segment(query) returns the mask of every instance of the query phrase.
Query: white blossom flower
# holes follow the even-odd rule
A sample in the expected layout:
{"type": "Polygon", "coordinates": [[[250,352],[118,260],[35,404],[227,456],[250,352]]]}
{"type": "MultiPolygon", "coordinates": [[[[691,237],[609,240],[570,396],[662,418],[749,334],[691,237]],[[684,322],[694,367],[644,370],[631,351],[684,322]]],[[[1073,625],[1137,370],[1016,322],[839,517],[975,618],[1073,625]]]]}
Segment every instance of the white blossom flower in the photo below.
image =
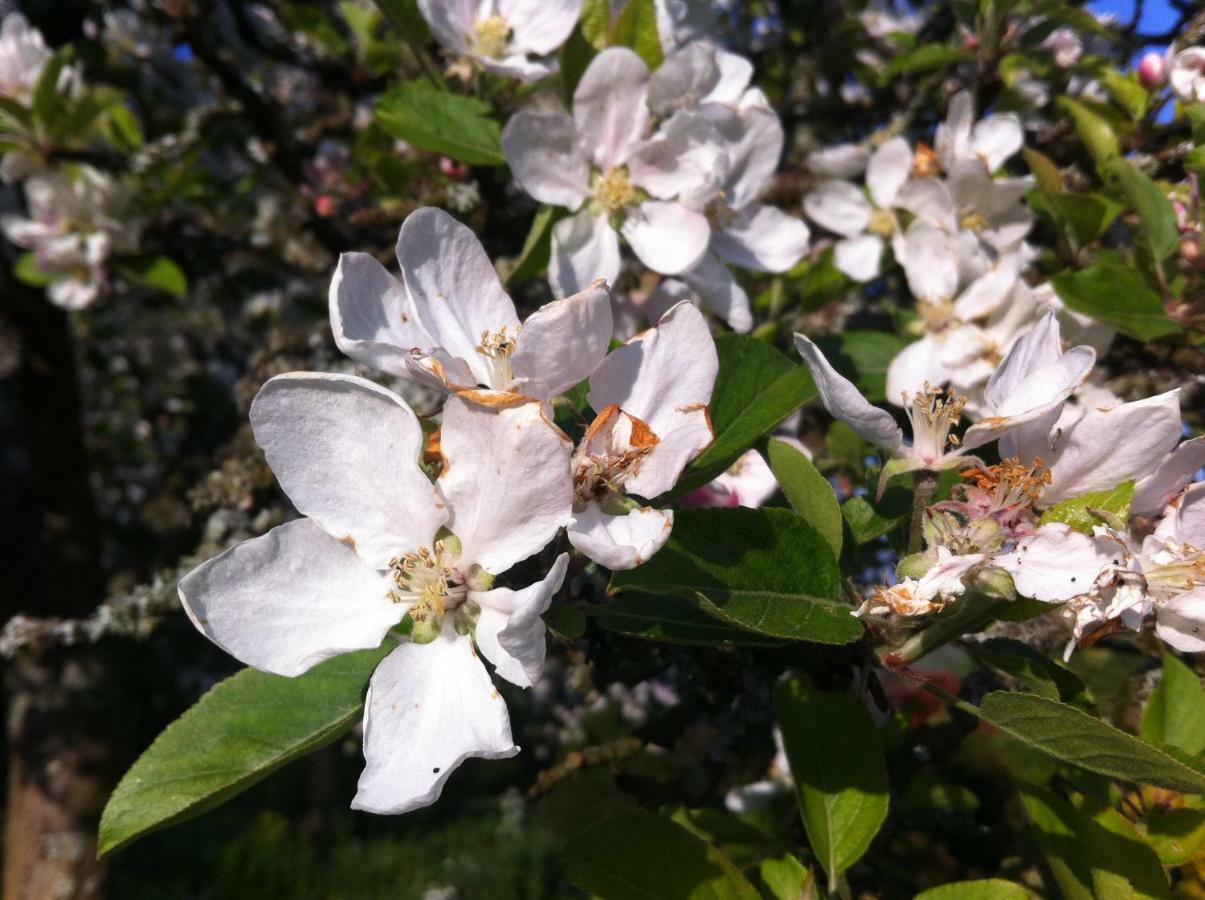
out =
{"type": "Polygon", "coordinates": [[[871,154],[870,147],[865,143],[843,143],[827,147],[819,148],[808,153],[806,159],[807,167],[813,174],[822,178],[849,180],[860,176],[866,169],[871,154]]]}
{"type": "Polygon", "coordinates": [[[951,173],[959,163],[969,160],[978,162],[986,174],[992,174],[1023,147],[1024,133],[1020,120],[1011,113],[989,115],[976,124],[974,102],[969,92],[961,91],[951,99],[945,122],[938,127],[935,137],[935,146],[942,168],[951,173]]]}
{"type": "Polygon", "coordinates": [[[1067,69],[1074,65],[1082,56],[1084,48],[1082,39],[1074,29],[1067,27],[1060,27],[1051,32],[1042,42],[1039,46],[1051,52],[1055,63],[1059,68],[1067,69]]]}
{"type": "Polygon", "coordinates": [[[705,110],[709,106],[720,106],[736,110],[757,106],[769,110],[770,106],[761,90],[750,86],[754,65],[747,59],[701,39],[673,50],[652,74],[649,81],[647,101],[653,115],[664,117],[679,111],[705,110]]]}
{"type": "Polygon", "coordinates": [[[668,53],[675,48],[708,36],[715,30],[716,9],[712,0],[655,0],[654,4],[657,29],[662,48],[668,53]]]}
{"type": "Polygon", "coordinates": [[[561,112],[517,112],[502,132],[502,145],[515,178],[528,193],[541,202],[577,211],[553,227],[549,279],[559,297],[578,291],[598,277],[613,284],[620,271],[619,233],[623,235],[643,264],[662,274],[674,275],[692,268],[706,252],[712,231],[705,214],[678,201],[679,194],[697,196],[720,183],[715,173],[725,171],[721,141],[709,119],[694,112],[677,112],[650,138],[646,138],[650,116],[647,101],[650,75],[647,65],[630,49],[615,46],[599,53],[590,64],[574,92],[572,115],[561,112]]]}
{"type": "Polygon", "coordinates": [[[850,181],[832,180],[824,182],[804,198],[804,210],[811,219],[840,237],[834,248],[834,265],[854,280],[865,282],[878,276],[885,247],[890,240],[898,258],[903,256],[901,226],[894,209],[906,207],[901,194],[910,177],[912,168],[912,152],[905,139],[897,137],[887,140],[870,156],[866,166],[866,184],[868,196],[850,181]]]}
{"type": "Polygon", "coordinates": [[[499,392],[467,392],[449,397],[445,406],[440,444],[444,467],[433,485],[418,464],[425,439],[417,418],[396,394],[358,377],[294,372],[267,381],[251,406],[253,432],[290,500],[304,517],[236,546],[195,569],[180,582],[180,598],[193,623],[215,643],[249,666],[293,677],[332,656],[377,645],[408,614],[414,624],[412,636],[389,654],[372,676],[365,719],[365,769],[352,807],[378,813],[401,813],[434,802],[451,772],[468,757],[503,758],[516,754],[506,708],[473,647],[494,665],[499,676],[526,688],[539,676],[544,660],[544,626],[539,618],[563,580],[568,557],[561,555],[544,580],[521,590],[491,587],[495,575],[540,551],[571,516],[568,441],[544,416],[538,401],[499,392]]]}
{"type": "MultiPolygon", "coordinates": [[[[690,492],[681,498],[680,505],[690,507],[760,507],[777,492],[779,485],[772,471],[762,455],[757,450],[751,449],[740,456],[727,470],[707,484],[690,492]]],[[[811,454],[797,440],[792,442],[810,458],[811,454]]]]}
{"type": "Polygon", "coordinates": [[[341,257],[330,287],[330,316],[336,343],[351,358],[389,373],[447,390],[480,386],[548,400],[586,379],[606,354],[613,330],[607,286],[599,281],[574,296],[545,305],[520,324],[513,302],[503,289],[497,274],[473,232],[439,209],[425,208],[413,212],[401,226],[396,250],[402,276],[401,283],[368,253],[345,253],[341,257]]]}
{"type": "Polygon", "coordinates": [[[47,288],[48,298],[58,306],[71,310],[83,309],[93,303],[107,285],[107,261],[111,251],[131,248],[136,239],[137,227],[122,220],[128,197],[122,185],[107,175],[88,167],[81,167],[74,175],[66,170],[30,177],[24,185],[29,218],[9,214],[0,219],[0,225],[6,237],[18,246],[32,250],[39,270],[55,278],[47,288]]]}
{"type": "Polygon", "coordinates": [[[1205,47],[1191,47],[1178,52],[1172,60],[1168,76],[1169,82],[1174,93],[1182,100],[1189,103],[1205,103],[1205,47]]]}
{"type": "Polygon", "coordinates": [[[946,547],[937,547],[935,563],[918,579],[907,576],[891,587],[878,587],[852,614],[859,617],[866,614],[879,615],[890,612],[902,616],[916,616],[938,611],[952,600],[965,592],[965,577],[972,569],[983,564],[986,558],[984,554],[953,555],[946,547]]]}
{"type": "Polygon", "coordinates": [[[718,370],[718,357],[708,325],[700,312],[689,303],[679,303],[668,311],[657,324],[610,353],[591,377],[587,401],[598,414],[573,455],[572,467],[575,496],[574,519],[567,532],[571,543],[593,560],[613,570],[635,568],[650,557],[667,541],[673,522],[672,511],[632,505],[624,494],[653,499],[672,489],[686,465],[712,442],[714,435],[707,408],[718,370]]]}
{"type": "Polygon", "coordinates": [[[35,87],[46,63],[52,55],[38,30],[30,25],[21,13],[13,12],[5,16],[0,27],[0,95],[24,103],[30,102],[35,87]]]}
{"type": "Polygon", "coordinates": [[[418,0],[419,10],[437,40],[452,53],[473,59],[489,72],[529,82],[538,80],[556,71],[557,62],[554,54],[571,34],[579,16],[583,0],[418,0]]]}

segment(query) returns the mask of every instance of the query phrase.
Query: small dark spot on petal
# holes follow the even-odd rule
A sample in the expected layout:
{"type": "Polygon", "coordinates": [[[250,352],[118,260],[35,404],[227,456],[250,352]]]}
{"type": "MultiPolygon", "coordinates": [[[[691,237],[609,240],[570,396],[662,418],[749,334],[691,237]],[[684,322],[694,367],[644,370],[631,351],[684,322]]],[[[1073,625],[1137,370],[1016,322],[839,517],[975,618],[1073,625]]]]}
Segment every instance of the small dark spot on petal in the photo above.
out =
{"type": "Polygon", "coordinates": [[[441,767],[434,767],[432,771],[434,773],[432,774],[437,774],[441,771],[441,767]]]}

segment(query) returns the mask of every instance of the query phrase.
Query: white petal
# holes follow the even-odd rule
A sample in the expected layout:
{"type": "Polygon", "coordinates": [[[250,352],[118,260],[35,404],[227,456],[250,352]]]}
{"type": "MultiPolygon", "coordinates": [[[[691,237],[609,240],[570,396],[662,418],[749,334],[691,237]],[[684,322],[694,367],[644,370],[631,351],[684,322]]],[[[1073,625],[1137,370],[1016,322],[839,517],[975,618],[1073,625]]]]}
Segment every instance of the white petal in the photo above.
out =
{"type": "Polygon", "coordinates": [[[906,140],[897,136],[887,141],[874,152],[869,161],[866,173],[866,182],[871,197],[876,205],[882,208],[893,206],[897,196],[911,174],[912,162],[912,151],[906,140]]]}
{"type": "Polygon", "coordinates": [[[714,90],[720,79],[720,71],[716,61],[715,48],[703,42],[694,42],[669,55],[662,64],[650,77],[648,92],[648,104],[653,113],[659,116],[665,116],[679,109],[692,109],[705,97],[714,90]]]}
{"type": "Polygon", "coordinates": [[[583,0],[498,0],[498,10],[513,30],[512,45],[524,51],[539,55],[553,54],[567,40],[577,21],[583,0]]]}
{"type": "Polygon", "coordinates": [[[521,111],[512,117],[502,132],[501,141],[508,163],[515,178],[528,194],[543,203],[575,209],[585,200],[589,192],[589,164],[578,144],[577,128],[573,118],[562,112],[536,112],[521,111]]]}
{"type": "Polygon", "coordinates": [[[469,38],[474,32],[476,15],[476,3],[471,0],[418,0],[418,8],[437,40],[445,47],[458,53],[467,51],[469,38]]]}
{"type": "Polygon", "coordinates": [[[795,345],[810,370],[823,404],[831,415],[849,425],[866,440],[886,450],[897,450],[903,446],[903,432],[889,413],[871,405],[855,386],[836,371],[813,342],[804,335],[795,333],[795,345]]]}
{"type": "Polygon", "coordinates": [[[807,252],[809,237],[808,228],[802,221],[774,207],[756,203],[752,203],[741,209],[735,220],[713,237],[713,249],[732,264],[757,271],[780,273],[791,269],[807,252]]]}
{"type": "Polygon", "coordinates": [[[716,48],[716,61],[720,71],[719,81],[707,99],[711,102],[732,105],[742,100],[753,75],[753,65],[748,59],[721,48],[716,48]]]}
{"type": "Polygon", "coordinates": [[[949,170],[959,159],[964,159],[969,155],[972,126],[974,118],[974,104],[971,95],[965,91],[961,91],[951,98],[945,122],[938,126],[935,137],[935,148],[938,153],[943,168],[949,170]]]}
{"type": "Polygon", "coordinates": [[[498,58],[474,56],[475,61],[487,71],[493,74],[515,79],[525,83],[531,83],[542,80],[558,70],[558,60],[554,57],[533,59],[521,52],[515,52],[514,44],[507,56],[498,58]]]}
{"type": "Polygon", "coordinates": [[[918,299],[933,303],[940,303],[952,299],[956,292],[959,281],[958,261],[959,257],[957,245],[947,232],[918,218],[909,226],[904,239],[904,266],[909,288],[918,299]]]}
{"type": "MultiPolygon", "coordinates": [[[[779,485],[772,471],[762,455],[757,450],[751,449],[740,456],[735,463],[701,490],[709,489],[723,496],[731,497],[737,505],[752,508],[760,507],[778,491],[779,485]]],[[[795,439],[779,439],[789,443],[810,459],[810,451],[795,439]]]]}
{"type": "Polygon", "coordinates": [[[927,384],[938,386],[944,385],[951,377],[951,369],[944,363],[939,340],[934,336],[928,335],[910,344],[894,357],[888,367],[886,381],[886,394],[888,401],[898,406],[903,404],[903,393],[914,396],[927,384]]]}
{"type": "Polygon", "coordinates": [[[497,675],[521,687],[529,687],[537,681],[543,669],[546,655],[545,626],[541,616],[547,611],[553,597],[563,584],[569,558],[568,553],[561,553],[543,580],[520,590],[501,588],[471,594],[470,599],[477,603],[481,609],[476,628],[475,639],[479,650],[495,667],[497,675]]]}
{"type": "Polygon", "coordinates": [[[496,575],[542,549],[572,517],[572,486],[569,467],[570,443],[546,418],[539,402],[515,395],[492,392],[464,392],[449,397],[445,407],[441,432],[441,450],[445,463],[438,482],[452,512],[449,527],[462,544],[461,562],[466,565],[476,564],[496,575]]]}
{"type": "Polygon", "coordinates": [[[881,262],[884,250],[884,242],[879,236],[863,234],[837,241],[834,248],[834,264],[837,269],[849,277],[860,282],[866,282],[875,278],[880,274],[881,262]]]}
{"type": "Polygon", "coordinates": [[[655,554],[667,541],[672,529],[673,511],[647,508],[633,509],[625,515],[606,514],[596,502],[588,502],[582,511],[576,513],[567,533],[571,544],[595,562],[613,571],[628,570],[641,565],[655,554]]]}
{"type": "Polygon", "coordinates": [[[474,651],[469,637],[456,635],[450,616],[445,619],[443,634],[429,644],[403,643],[378,666],[370,682],[364,722],[364,751],[366,762],[351,808],[381,814],[399,814],[428,805],[437,800],[450,774],[467,758],[503,759],[516,755],[506,705],[474,651]]]}
{"type": "Polygon", "coordinates": [[[853,184],[843,181],[827,181],[804,197],[804,210],[813,221],[835,234],[850,237],[863,233],[869,223],[873,208],[862,192],[853,184]]]}
{"type": "Polygon", "coordinates": [[[1090,591],[1095,580],[1102,570],[1110,566],[1115,552],[1106,542],[1079,532],[1062,523],[1052,523],[1041,526],[1033,535],[1022,539],[1013,551],[995,558],[994,564],[1010,573],[1019,595],[1045,602],[1062,602],[1090,591]]]}
{"type": "Polygon", "coordinates": [[[1020,120],[1013,114],[1007,113],[988,116],[975,125],[971,137],[971,149],[978,158],[982,160],[988,172],[994,172],[1009,158],[1020,150],[1024,141],[1024,134],[1020,120]]]}
{"type": "MultiPolygon", "coordinates": [[[[745,333],[752,329],[753,321],[751,307],[747,294],[737,282],[725,264],[713,254],[707,253],[695,267],[680,276],[685,285],[702,300],[704,304],[727,322],[734,331],[745,333]]],[[[670,291],[675,289],[667,281],[658,286],[670,291]]]]}
{"type": "Polygon", "coordinates": [[[497,274],[473,232],[442,210],[426,207],[413,212],[403,223],[397,243],[397,253],[404,281],[422,322],[435,341],[453,356],[464,360],[477,378],[477,383],[499,388],[506,386],[490,384],[491,371],[484,356],[476,351],[484,333],[496,332],[503,328],[515,330],[519,323],[512,301],[503,289],[497,274]]]}
{"type": "Polygon", "coordinates": [[[823,178],[852,179],[862,174],[868,163],[870,153],[865,144],[846,143],[813,151],[807,155],[807,167],[812,173],[823,178]]]}
{"type": "Polygon", "coordinates": [[[955,227],[956,210],[954,200],[945,182],[935,178],[918,178],[910,181],[901,188],[895,200],[896,206],[931,224],[949,231],[955,227]]]}
{"type": "Polygon", "coordinates": [[[573,115],[586,148],[595,163],[605,172],[625,162],[631,149],[643,135],[649,116],[646,99],[649,78],[648,66],[631,50],[623,47],[611,47],[602,51],[591,61],[575,91],[573,101],[573,115]]]}
{"type": "Polygon", "coordinates": [[[1153,536],[1166,544],[1186,544],[1197,549],[1205,549],[1205,482],[1197,482],[1189,487],[1170,505],[1153,536]]]}
{"type": "Polygon", "coordinates": [[[666,200],[678,197],[710,197],[720,188],[720,177],[727,167],[727,159],[720,135],[707,117],[695,112],[682,111],[674,114],[651,139],[639,143],[632,149],[627,163],[632,184],[645,190],[653,197],[666,200]]]}
{"type": "Polygon", "coordinates": [[[1000,259],[994,267],[967,287],[958,297],[954,305],[954,316],[964,322],[989,316],[999,308],[1011,295],[1018,279],[1019,261],[1015,255],[1008,255],[1000,259]]]}
{"type": "Polygon", "coordinates": [[[433,347],[433,341],[419,323],[413,305],[402,283],[392,276],[375,258],[365,253],[344,253],[340,257],[329,291],[329,312],[335,341],[340,350],[356,361],[396,376],[409,377],[406,359],[411,349],[433,347]]]}
{"type": "Polygon", "coordinates": [[[606,284],[599,282],[572,296],[546,304],[531,315],[523,325],[511,361],[511,368],[525,395],[547,400],[571,388],[589,377],[601,361],[609,348],[612,332],[611,300],[606,284]]]}
{"type": "Polygon", "coordinates": [[[349,545],[331,537],[310,519],[303,518],[277,527],[262,536],[244,542],[195,568],[179,584],[180,599],[193,624],[216,644],[242,662],[261,670],[290,677],[299,675],[320,662],[341,653],[378,647],[388,630],[400,621],[407,608],[388,600],[390,584],[385,575],[368,566],[349,545]]]}
{"type": "Polygon", "coordinates": [[[667,312],[655,327],[636,336],[607,356],[591,378],[587,399],[592,409],[600,411],[615,403],[625,412],[642,420],[661,438],[670,433],[684,415],[709,404],[718,368],[718,356],[707,322],[699,311],[688,303],[680,303],[667,312]]]}
{"type": "Polygon", "coordinates": [[[582,210],[575,215],[557,222],[553,227],[549,268],[549,280],[555,294],[563,297],[585,290],[595,279],[602,279],[613,285],[620,272],[620,254],[618,236],[604,216],[594,216],[587,210],[582,210]]]}
{"type": "Polygon", "coordinates": [[[657,272],[667,275],[676,275],[696,265],[707,249],[711,232],[706,217],[676,202],[649,200],[630,212],[620,230],[642,263],[657,272]]]}
{"type": "MultiPolygon", "coordinates": [[[[1205,466],[1205,435],[1181,443],[1162,461],[1154,472],[1142,478],[1137,482],[1131,508],[1133,515],[1149,516],[1157,515],[1193,478],[1198,470],[1205,466]]],[[[1205,541],[1195,546],[1205,547],[1205,541]]]]}
{"type": "MultiPolygon", "coordinates": [[[[784,141],[783,129],[776,113],[771,110],[754,107],[737,112],[740,135],[727,149],[728,171],[725,183],[732,207],[739,209],[753,202],[772,180],[781,158],[784,141]]],[[[726,107],[707,106],[708,110],[726,107]]]]}
{"type": "Polygon", "coordinates": [[[1159,638],[1180,652],[1191,653],[1205,652],[1205,588],[1199,588],[1178,596],[1159,607],[1156,616],[1156,633],[1159,638]]]}
{"type": "Polygon", "coordinates": [[[301,372],[277,376],[266,382],[251,405],[250,418],[256,440],[264,450],[268,462],[294,506],[334,537],[349,542],[371,567],[383,569],[397,554],[430,545],[435,533],[448,517],[436,490],[418,466],[424,438],[417,418],[401,398],[369,381],[351,376],[301,372]]]}
{"type": "Polygon", "coordinates": [[[1046,506],[1088,492],[1108,489],[1128,480],[1138,480],[1152,473],[1179,442],[1181,430],[1179,393],[1177,389],[1164,394],[1105,410],[1091,409],[1081,419],[1059,438],[1053,460],[1049,465],[1052,482],[1043,493],[1041,503],[1046,506]]]}
{"type": "Polygon", "coordinates": [[[659,440],[624,483],[626,493],[649,498],[658,497],[673,487],[687,464],[702,453],[714,440],[714,432],[707,409],[703,407],[678,408],[668,418],[668,424],[662,423],[662,430],[656,432],[659,440]]]}

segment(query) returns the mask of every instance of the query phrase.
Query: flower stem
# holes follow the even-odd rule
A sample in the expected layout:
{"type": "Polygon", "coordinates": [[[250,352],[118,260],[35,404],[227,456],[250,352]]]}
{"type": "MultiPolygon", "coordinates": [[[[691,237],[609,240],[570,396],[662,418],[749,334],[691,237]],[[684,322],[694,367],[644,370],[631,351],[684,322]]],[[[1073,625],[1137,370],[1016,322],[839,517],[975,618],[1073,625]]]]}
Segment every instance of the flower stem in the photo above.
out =
{"type": "Polygon", "coordinates": [[[932,470],[924,469],[913,472],[913,484],[914,494],[907,553],[912,554],[922,551],[924,513],[932,501],[938,485],[938,473],[932,470]]]}

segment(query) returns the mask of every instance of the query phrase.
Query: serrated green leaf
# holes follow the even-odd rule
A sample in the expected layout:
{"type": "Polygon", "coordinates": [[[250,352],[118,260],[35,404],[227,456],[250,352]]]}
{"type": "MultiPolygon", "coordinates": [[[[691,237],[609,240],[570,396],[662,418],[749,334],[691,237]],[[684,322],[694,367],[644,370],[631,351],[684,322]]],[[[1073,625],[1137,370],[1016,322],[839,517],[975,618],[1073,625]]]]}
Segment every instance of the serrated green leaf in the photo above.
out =
{"type": "Polygon", "coordinates": [[[959,707],[980,717],[1025,744],[1063,762],[1118,780],[1140,782],[1181,792],[1205,793],[1205,764],[1153,746],[1078,709],[1034,694],[1002,692],[988,693],[979,709],[963,702],[959,707]]]}
{"type": "Polygon", "coordinates": [[[607,42],[608,46],[622,46],[631,48],[644,60],[651,70],[656,69],[663,61],[664,55],[657,26],[657,14],[654,0],[628,0],[610,24],[607,42]]]}
{"type": "Polygon", "coordinates": [[[757,868],[758,880],[770,897],[774,900],[803,900],[810,897],[817,897],[818,893],[813,873],[794,856],[789,853],[780,857],[761,860],[757,868]]]}
{"type": "Polygon", "coordinates": [[[1162,678],[1149,698],[1141,721],[1140,733],[1143,739],[1158,745],[1175,747],[1192,756],[1198,756],[1205,752],[1205,692],[1196,673],[1165,648],[1162,652],[1162,678]]]}
{"type": "Polygon", "coordinates": [[[964,49],[937,44],[923,44],[915,49],[894,57],[888,64],[880,76],[880,83],[885,84],[902,75],[942,69],[974,58],[972,53],[964,49]]]}
{"type": "Polygon", "coordinates": [[[670,594],[648,594],[629,590],[605,605],[588,610],[589,615],[604,629],[647,640],[691,646],[779,646],[784,642],[730,624],[704,612],[690,599],[670,594]]]}
{"type": "Polygon", "coordinates": [[[704,612],[732,625],[770,637],[840,644],[857,640],[863,629],[848,605],[836,600],[841,582],[836,560],[826,540],[803,519],[784,509],[749,508],[678,509],[670,540],[652,559],[635,569],[612,574],[611,591],[677,595],[694,601],[704,612]]]}
{"type": "Polygon", "coordinates": [[[779,683],[774,691],[774,707],[795,784],[800,811],[814,855],[829,876],[830,890],[838,876],[859,860],[869,847],[888,813],[889,788],[880,735],[865,706],[851,694],[816,691],[805,678],[798,676],[779,683]]]}
{"type": "Polygon", "coordinates": [[[1031,896],[1027,890],[1017,883],[1000,879],[985,879],[952,883],[929,889],[917,894],[914,900],[1028,900],[1031,896]]]}
{"type": "Polygon", "coordinates": [[[1147,841],[1155,851],[1162,863],[1167,866],[1181,866],[1191,861],[1205,846],[1205,811],[1198,808],[1183,807],[1168,809],[1154,807],[1146,812],[1141,821],[1141,826],[1147,841]]]}
{"type": "Polygon", "coordinates": [[[1110,123],[1095,110],[1086,104],[1065,95],[1057,99],[1057,105],[1070,115],[1078,135],[1089,152],[1098,164],[1120,158],[1121,152],[1117,136],[1110,123]]]}
{"type": "Polygon", "coordinates": [[[1099,194],[1062,193],[1051,197],[1048,201],[1064,223],[1074,246],[1081,249],[1100,237],[1121,211],[1122,207],[1114,201],[1099,194]]]}
{"type": "Polygon", "coordinates": [[[892,487],[886,491],[881,501],[872,503],[869,498],[858,496],[850,497],[841,507],[844,520],[857,544],[864,544],[891,532],[906,522],[910,513],[910,492],[901,487],[892,487]]]}
{"type": "Polygon", "coordinates": [[[964,648],[981,661],[1004,671],[1023,682],[1034,693],[1046,698],[1081,705],[1087,704],[1089,700],[1086,687],[1081,679],[1073,672],[1029,645],[1012,639],[992,638],[981,643],[968,642],[964,648]]]}
{"type": "Polygon", "coordinates": [[[723,334],[715,339],[719,360],[719,370],[709,407],[710,415],[716,437],[710,447],[688,466],[673,493],[678,496],[706,483],[727,469],[743,453],[790,414],[816,395],[816,389],[805,366],[793,362],[772,346],[749,335],[723,334]]]}
{"type": "Polygon", "coordinates": [[[1172,255],[1179,246],[1179,228],[1173,207],[1161,189],[1147,176],[1136,168],[1129,160],[1115,159],[1102,163],[1099,167],[1101,176],[1109,188],[1126,200],[1127,204],[1138,213],[1140,225],[1135,237],[1146,245],[1156,261],[1162,261],[1172,255]]]}
{"type": "Polygon", "coordinates": [[[835,556],[840,556],[843,533],[841,507],[832,487],[805,454],[792,445],[773,438],[768,444],[769,465],[781,489],[794,510],[816,529],[831,547],[835,556]]]}
{"type": "Polygon", "coordinates": [[[1128,520],[1130,508],[1135,488],[1134,481],[1127,481],[1110,489],[1086,493],[1061,502],[1047,509],[1040,518],[1040,524],[1044,525],[1053,522],[1065,523],[1074,529],[1086,534],[1091,534],[1094,527],[1103,523],[1105,519],[1093,514],[1092,509],[1114,515],[1123,520],[1128,520]]]}
{"type": "Polygon", "coordinates": [[[665,817],[650,813],[641,812],[614,816],[588,826],[571,839],[563,852],[562,859],[567,878],[574,885],[592,895],[613,900],[758,900],[759,894],[724,854],[665,817]]]}
{"type": "Polygon", "coordinates": [[[1085,314],[1141,341],[1148,341],[1180,332],[1181,328],[1167,317],[1161,298],[1138,272],[1122,263],[1118,256],[1102,257],[1100,261],[1080,271],[1067,270],[1055,275],[1051,280],[1058,295],[1071,310],[1085,314]]]}
{"type": "Polygon", "coordinates": [[[196,816],[223,803],[287,763],[337,739],[361,719],[364,693],[371,673],[392,647],[388,644],[375,650],[343,654],[294,679],[246,669],[218,684],[161,733],[124,776],[107,803],[100,825],[99,853],[113,853],[146,834],[196,816]]]}
{"type": "Polygon", "coordinates": [[[506,161],[501,146],[499,125],[490,115],[492,111],[489,105],[476,98],[454,94],[440,89],[424,81],[410,81],[387,91],[377,102],[375,114],[376,123],[389,134],[422,149],[441,154],[471,165],[503,165],[506,161]]]}

